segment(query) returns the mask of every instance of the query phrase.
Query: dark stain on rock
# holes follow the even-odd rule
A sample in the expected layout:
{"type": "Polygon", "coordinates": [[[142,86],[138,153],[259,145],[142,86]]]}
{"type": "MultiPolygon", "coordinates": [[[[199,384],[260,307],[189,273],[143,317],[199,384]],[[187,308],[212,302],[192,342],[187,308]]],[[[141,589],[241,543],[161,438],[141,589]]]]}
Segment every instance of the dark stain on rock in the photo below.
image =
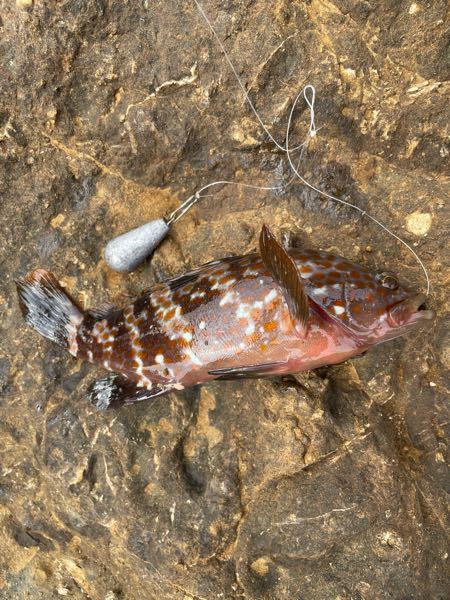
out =
{"type": "Polygon", "coordinates": [[[18,523],[11,520],[9,525],[13,536],[17,543],[24,548],[37,547],[42,551],[47,552],[51,551],[55,549],[54,543],[39,532],[31,530],[22,526],[18,523]]]}
{"type": "Polygon", "coordinates": [[[38,238],[36,242],[36,248],[41,264],[47,264],[48,260],[52,255],[62,244],[64,239],[62,233],[56,229],[50,229],[38,238]]]}
{"type": "Polygon", "coordinates": [[[9,379],[9,375],[11,364],[7,357],[0,357],[0,393],[5,392],[8,385],[9,379]]]}
{"type": "Polygon", "coordinates": [[[95,178],[91,177],[87,177],[78,182],[78,185],[74,186],[72,195],[73,209],[76,211],[81,211],[87,208],[90,198],[94,195],[96,187],[96,183],[95,178]]]}
{"type": "Polygon", "coordinates": [[[80,385],[80,384],[89,371],[89,363],[82,363],[79,370],[74,373],[68,377],[63,379],[61,385],[66,394],[71,395],[80,385]]]}
{"type": "MultiPolygon", "coordinates": [[[[444,556],[448,550],[446,505],[448,416],[445,388],[449,360],[444,322],[446,293],[442,275],[447,255],[443,200],[448,194],[445,128],[448,124],[446,2],[371,2],[234,2],[231,10],[217,0],[204,5],[267,126],[282,144],[291,101],[306,82],[316,85],[316,137],[303,152],[299,170],[308,180],[372,213],[402,235],[406,217],[414,211],[431,213],[432,224],[426,236],[407,235],[431,272],[433,307],[439,312],[435,330],[379,346],[349,365],[296,376],[276,383],[258,380],[205,386],[216,404],[202,427],[197,426],[199,391],[182,392],[115,412],[95,412],[83,396],[85,368],[25,327],[16,300],[13,278],[41,265],[68,279],[78,298],[94,304],[149,286],[148,266],[128,276],[113,274],[102,262],[102,250],[111,235],[170,212],[178,203],[167,200],[167,187],[180,201],[211,180],[233,180],[265,186],[291,181],[284,154],[274,149],[246,106],[222,56],[192,4],[71,1],[33,4],[32,10],[19,10],[14,2],[2,4],[0,68],[3,78],[0,123],[0,500],[4,530],[0,560],[0,596],[7,598],[50,598],[62,584],[75,596],[176,599],[180,598],[274,599],[448,597],[444,556]],[[44,578],[34,579],[40,556],[45,556],[44,578]],[[50,227],[58,215],[65,217],[52,234],[50,227]],[[210,425],[220,442],[208,438],[210,425]],[[15,530],[7,525],[14,514],[15,530]],[[195,65],[195,80],[187,81],[195,65]]],[[[299,183],[277,191],[218,186],[173,228],[171,235],[155,254],[157,275],[163,278],[228,254],[247,252],[255,246],[261,223],[299,232],[299,241],[397,272],[419,287],[421,282],[415,262],[376,227],[349,210],[320,198],[299,183]]],[[[309,127],[309,112],[299,103],[291,143],[303,143],[309,127]]]]}

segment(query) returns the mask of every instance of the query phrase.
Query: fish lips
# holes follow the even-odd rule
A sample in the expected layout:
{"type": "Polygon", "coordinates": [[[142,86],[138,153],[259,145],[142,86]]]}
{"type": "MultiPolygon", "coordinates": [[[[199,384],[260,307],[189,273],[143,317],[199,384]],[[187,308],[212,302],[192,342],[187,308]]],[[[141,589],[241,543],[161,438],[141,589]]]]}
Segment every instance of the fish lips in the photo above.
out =
{"type": "Polygon", "coordinates": [[[401,327],[407,327],[408,329],[413,326],[417,326],[431,324],[435,316],[434,310],[422,308],[427,298],[424,294],[419,293],[406,299],[395,305],[389,310],[388,317],[388,321],[391,326],[396,328],[401,327]]]}

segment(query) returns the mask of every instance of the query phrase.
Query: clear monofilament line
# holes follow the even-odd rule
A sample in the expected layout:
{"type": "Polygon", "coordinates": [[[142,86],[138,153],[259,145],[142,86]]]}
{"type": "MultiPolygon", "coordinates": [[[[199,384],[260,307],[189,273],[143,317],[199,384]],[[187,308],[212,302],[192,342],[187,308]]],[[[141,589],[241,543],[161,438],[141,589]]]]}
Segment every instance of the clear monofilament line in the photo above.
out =
{"type": "MultiPolygon", "coordinates": [[[[293,115],[298,100],[302,92],[311,110],[311,120],[314,114],[315,88],[309,84],[297,96],[294,101],[289,115],[286,133],[286,153],[292,171],[302,183],[314,191],[327,198],[358,211],[361,215],[367,217],[395,239],[403,244],[415,258],[423,271],[426,281],[426,294],[428,297],[430,290],[430,282],[427,270],[421,259],[412,247],[380,221],[369,213],[356,205],[327,193],[321,190],[310,183],[298,172],[298,168],[294,164],[291,157],[292,151],[289,147],[289,141],[293,115]],[[310,88],[313,92],[311,101],[308,100],[306,94],[307,88],[310,88]]],[[[312,130],[316,131],[315,124],[312,130]]]]}
{"type": "Polygon", "coordinates": [[[211,187],[218,185],[233,185],[252,189],[263,190],[281,190],[285,188],[278,186],[259,186],[251,184],[225,180],[219,180],[210,183],[204,186],[186,200],[166,218],[167,225],[170,225],[177,221],[197,202],[202,198],[201,193],[211,187]]]}
{"type": "MultiPolygon", "coordinates": [[[[261,127],[277,148],[286,153],[286,148],[277,141],[272,135],[262,120],[251,99],[225,48],[202,6],[197,0],[194,0],[194,2],[220,48],[243,93],[245,98],[261,127]]],[[[291,149],[291,151],[294,151],[302,146],[303,144],[291,149]]]]}
{"type": "Polygon", "coordinates": [[[193,0],[203,18],[211,31],[211,32],[219,46],[244,95],[246,100],[262,128],[271,140],[280,150],[285,151],[285,148],[278,143],[276,139],[272,136],[259,115],[248,94],[246,89],[239,76],[227,52],[214,28],[211,23],[202,6],[197,0],[193,0]]]}
{"type": "MultiPolygon", "coordinates": [[[[289,148],[289,140],[292,123],[292,117],[300,96],[303,95],[310,111],[309,137],[313,137],[317,135],[314,107],[316,93],[314,86],[308,85],[297,95],[292,105],[287,125],[285,146],[281,145],[271,134],[265,125],[250,98],[244,85],[219,37],[209,19],[202,6],[198,0],[193,0],[197,8],[219,46],[243,93],[245,98],[261,127],[278,149],[286,153],[292,173],[305,185],[322,196],[358,211],[361,215],[367,217],[404,246],[414,257],[423,271],[426,281],[426,293],[428,297],[430,290],[430,280],[425,266],[413,248],[385,225],[366,211],[355,205],[325,192],[308,182],[299,172],[292,160],[292,153],[299,148],[303,147],[306,142],[293,148],[289,148]],[[307,96],[307,91],[311,91],[311,98],[307,96]]],[[[246,187],[263,190],[278,190],[284,188],[276,187],[265,187],[227,181],[218,181],[205,186],[179,207],[182,211],[171,223],[181,217],[200,197],[202,191],[214,185],[225,184],[240,185],[246,187]]]]}
{"type": "MultiPolygon", "coordinates": [[[[250,189],[266,191],[282,191],[288,188],[297,177],[296,172],[286,184],[281,186],[263,186],[241,182],[225,180],[220,180],[209,183],[198,190],[188,198],[168,216],[165,220],[168,226],[170,226],[181,218],[196,202],[205,197],[202,192],[213,186],[222,185],[233,185],[250,189]]],[[[298,169],[303,153],[303,149],[306,143],[306,141],[289,151],[292,152],[301,148],[302,150],[297,166],[298,169]]]]}

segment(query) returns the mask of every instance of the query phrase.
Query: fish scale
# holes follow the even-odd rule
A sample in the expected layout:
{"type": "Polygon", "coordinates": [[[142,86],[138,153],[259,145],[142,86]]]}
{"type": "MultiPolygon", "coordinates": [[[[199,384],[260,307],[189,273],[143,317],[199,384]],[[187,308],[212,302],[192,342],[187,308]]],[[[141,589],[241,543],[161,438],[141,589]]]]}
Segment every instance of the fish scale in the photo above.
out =
{"type": "Polygon", "coordinates": [[[285,374],[339,362],[364,351],[370,346],[399,335],[433,318],[432,311],[418,311],[423,298],[402,286],[390,275],[375,273],[342,257],[318,250],[283,249],[266,227],[260,239],[260,253],[214,261],[173,280],[155,285],[122,309],[113,308],[108,312],[80,312],[52,276],[41,269],[18,281],[19,294],[25,318],[39,332],[66,347],[75,356],[100,365],[115,374],[96,383],[93,389],[93,401],[101,407],[136,401],[218,378],[285,374]],[[58,308],[54,323],[48,308],[54,306],[58,308]]]}
{"type": "MultiPolygon", "coordinates": [[[[122,374],[145,386],[148,379],[166,382],[191,380],[194,373],[201,380],[212,379],[208,374],[211,366],[226,361],[228,366],[238,366],[241,355],[261,361],[265,352],[272,356],[281,352],[280,346],[287,348],[297,337],[280,291],[275,288],[273,280],[258,254],[214,262],[165,284],[159,284],[125,308],[119,316],[116,312],[101,321],[103,337],[100,341],[94,337],[90,340],[84,335],[78,342],[78,357],[88,359],[88,351],[94,347],[94,357],[105,356],[110,347],[105,368],[122,374]],[[198,328],[201,322],[205,323],[204,329],[198,328]]],[[[355,298],[359,293],[355,281],[348,281],[348,273],[358,273],[357,281],[366,281],[369,290],[371,280],[369,272],[345,259],[322,252],[292,249],[288,252],[295,260],[308,294],[333,314],[334,318],[347,324],[346,311],[338,309],[349,300],[344,295],[344,288],[355,290],[355,298]]],[[[288,361],[290,350],[284,350],[282,359],[288,361]]],[[[310,327],[315,325],[313,315],[310,327]]]]}

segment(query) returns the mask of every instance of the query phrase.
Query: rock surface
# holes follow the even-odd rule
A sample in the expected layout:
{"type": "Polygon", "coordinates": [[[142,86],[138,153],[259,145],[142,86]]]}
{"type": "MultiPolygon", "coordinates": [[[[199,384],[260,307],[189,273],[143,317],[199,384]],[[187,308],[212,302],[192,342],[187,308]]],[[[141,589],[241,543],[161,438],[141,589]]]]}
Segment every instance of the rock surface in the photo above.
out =
{"type": "MultiPolygon", "coordinates": [[[[424,284],[414,259],[376,226],[347,209],[324,200],[295,181],[285,192],[265,192],[233,187],[218,188],[177,224],[151,261],[131,275],[114,274],[106,266],[101,252],[110,237],[167,213],[202,185],[221,178],[277,187],[291,179],[284,156],[270,144],[242,98],[242,93],[193,2],[94,0],[0,1],[0,331],[0,598],[6,600],[66,598],[103,600],[180,599],[447,599],[447,580],[446,444],[449,419],[445,385],[449,365],[448,290],[445,279],[448,256],[445,202],[449,196],[448,172],[449,72],[446,1],[335,0],[234,2],[204,1],[205,7],[263,119],[275,137],[282,141],[291,102],[307,82],[316,85],[318,135],[304,153],[300,171],[318,186],[373,213],[414,246],[428,267],[432,284],[431,303],[439,313],[434,328],[384,345],[349,363],[283,380],[216,383],[115,412],[96,413],[84,398],[87,386],[100,371],[79,363],[25,327],[18,308],[13,279],[38,266],[52,270],[86,307],[122,297],[205,261],[254,248],[261,222],[368,265],[396,270],[418,287],[424,284]]],[[[301,103],[295,117],[294,138],[300,143],[308,130],[309,114],[301,103]]]]}

